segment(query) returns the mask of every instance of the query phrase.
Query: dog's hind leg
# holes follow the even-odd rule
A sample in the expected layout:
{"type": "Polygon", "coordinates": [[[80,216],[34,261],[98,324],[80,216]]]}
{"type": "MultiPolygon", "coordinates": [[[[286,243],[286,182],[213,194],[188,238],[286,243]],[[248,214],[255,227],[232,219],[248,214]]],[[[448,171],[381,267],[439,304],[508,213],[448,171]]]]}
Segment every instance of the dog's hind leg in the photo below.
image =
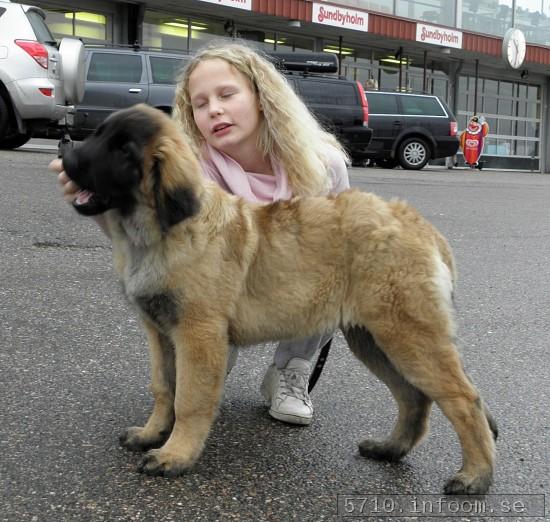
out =
{"type": "Polygon", "coordinates": [[[152,413],[144,427],[130,427],[119,437],[120,445],[132,451],[144,451],[162,446],[171,433],[174,421],[175,368],[174,363],[174,348],[169,338],[160,333],[150,324],[144,322],[149,345],[151,364],[151,391],[155,401],[152,413]]]}
{"type": "Polygon", "coordinates": [[[361,455],[371,458],[392,461],[396,461],[402,458],[415,446],[419,443],[428,430],[430,409],[432,402],[425,394],[406,381],[376,344],[372,336],[366,329],[359,327],[353,327],[345,330],[344,335],[354,355],[368,367],[389,389],[397,402],[399,410],[396,424],[389,438],[384,441],[377,441],[370,439],[366,439],[359,444],[359,450],[361,455]]]}
{"type": "Polygon", "coordinates": [[[486,493],[492,481],[494,462],[494,446],[493,433],[496,428],[494,421],[490,421],[478,392],[465,374],[456,348],[449,335],[441,325],[445,323],[445,319],[434,317],[429,321],[414,320],[414,312],[409,309],[409,314],[399,313],[401,320],[392,324],[386,323],[380,331],[376,332],[376,328],[370,328],[378,344],[406,380],[436,402],[452,424],[461,442],[463,458],[463,465],[460,471],[446,483],[445,492],[449,494],[482,494],[486,493]]]}

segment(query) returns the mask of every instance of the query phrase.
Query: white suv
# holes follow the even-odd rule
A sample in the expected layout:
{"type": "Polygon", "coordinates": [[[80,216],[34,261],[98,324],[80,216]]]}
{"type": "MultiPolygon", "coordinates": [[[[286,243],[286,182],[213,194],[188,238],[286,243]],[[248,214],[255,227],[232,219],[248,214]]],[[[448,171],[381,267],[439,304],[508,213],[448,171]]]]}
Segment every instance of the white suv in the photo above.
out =
{"type": "Polygon", "coordinates": [[[23,145],[34,135],[45,136],[58,134],[62,125],[69,123],[70,118],[74,111],[74,105],[80,102],[83,96],[85,83],[84,72],[84,48],[81,41],[64,37],[59,46],[45,23],[45,14],[40,8],[0,0],[0,149],[11,149],[23,145]]]}

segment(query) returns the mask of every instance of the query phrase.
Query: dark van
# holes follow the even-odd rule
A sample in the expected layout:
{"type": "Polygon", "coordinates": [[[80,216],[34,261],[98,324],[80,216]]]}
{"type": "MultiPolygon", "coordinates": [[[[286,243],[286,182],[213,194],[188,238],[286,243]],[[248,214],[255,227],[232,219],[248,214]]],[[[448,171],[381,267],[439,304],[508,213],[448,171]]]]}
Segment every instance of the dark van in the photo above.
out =
{"type": "Polygon", "coordinates": [[[83,101],[77,106],[73,126],[70,130],[71,138],[76,139],[83,139],[97,128],[112,112],[140,103],[145,103],[169,113],[172,107],[177,73],[183,68],[189,59],[188,55],[161,51],[127,48],[99,48],[86,48],[86,83],[83,101]]]}

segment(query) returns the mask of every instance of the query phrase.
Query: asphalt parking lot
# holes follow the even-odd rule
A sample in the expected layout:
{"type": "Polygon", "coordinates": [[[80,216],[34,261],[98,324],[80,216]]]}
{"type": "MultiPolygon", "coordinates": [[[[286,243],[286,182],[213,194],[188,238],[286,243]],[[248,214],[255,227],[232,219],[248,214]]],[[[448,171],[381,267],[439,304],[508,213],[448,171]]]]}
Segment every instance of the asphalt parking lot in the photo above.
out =
{"type": "MultiPolygon", "coordinates": [[[[270,419],[258,389],[273,352],[273,346],[252,347],[244,353],[228,379],[222,409],[200,460],[188,474],[176,479],[151,478],[136,473],[139,456],[119,448],[117,438],[125,427],[145,422],[152,401],[148,391],[148,352],[139,323],[121,295],[111,267],[109,242],[89,221],[76,215],[61,199],[53,175],[45,169],[55,153],[50,147],[0,152],[0,316],[2,327],[0,350],[0,464],[0,521],[227,521],[311,521],[347,519],[337,503],[338,495],[389,495],[440,494],[445,480],[460,467],[460,447],[452,428],[436,407],[431,416],[431,435],[398,465],[371,461],[358,456],[357,443],[368,436],[383,438],[391,429],[397,412],[388,391],[349,354],[339,334],[314,394],[315,420],[311,427],[297,428],[270,419]]],[[[500,430],[493,495],[547,495],[550,475],[549,367],[550,253],[550,176],[542,174],[434,169],[418,172],[372,169],[350,169],[351,185],[386,196],[406,198],[447,236],[455,252],[460,280],[456,296],[460,344],[465,366],[497,419],[500,430]]],[[[437,520],[542,520],[546,518],[498,512],[499,516],[441,517],[437,520]]],[[[382,513],[364,520],[423,520],[427,513],[408,518],[382,513]]]]}

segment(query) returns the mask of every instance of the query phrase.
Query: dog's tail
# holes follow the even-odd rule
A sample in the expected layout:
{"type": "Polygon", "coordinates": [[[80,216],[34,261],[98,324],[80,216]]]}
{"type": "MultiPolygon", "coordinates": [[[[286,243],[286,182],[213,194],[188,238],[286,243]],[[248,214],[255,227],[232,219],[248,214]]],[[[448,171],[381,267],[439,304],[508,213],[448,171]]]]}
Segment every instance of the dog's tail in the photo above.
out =
{"type": "Polygon", "coordinates": [[[435,241],[435,247],[451,275],[452,284],[453,290],[457,280],[457,274],[455,260],[450,246],[444,236],[439,232],[435,226],[428,221],[413,207],[409,205],[406,201],[396,198],[392,198],[389,203],[392,210],[393,216],[397,219],[406,227],[413,222],[429,242],[435,241]]]}

